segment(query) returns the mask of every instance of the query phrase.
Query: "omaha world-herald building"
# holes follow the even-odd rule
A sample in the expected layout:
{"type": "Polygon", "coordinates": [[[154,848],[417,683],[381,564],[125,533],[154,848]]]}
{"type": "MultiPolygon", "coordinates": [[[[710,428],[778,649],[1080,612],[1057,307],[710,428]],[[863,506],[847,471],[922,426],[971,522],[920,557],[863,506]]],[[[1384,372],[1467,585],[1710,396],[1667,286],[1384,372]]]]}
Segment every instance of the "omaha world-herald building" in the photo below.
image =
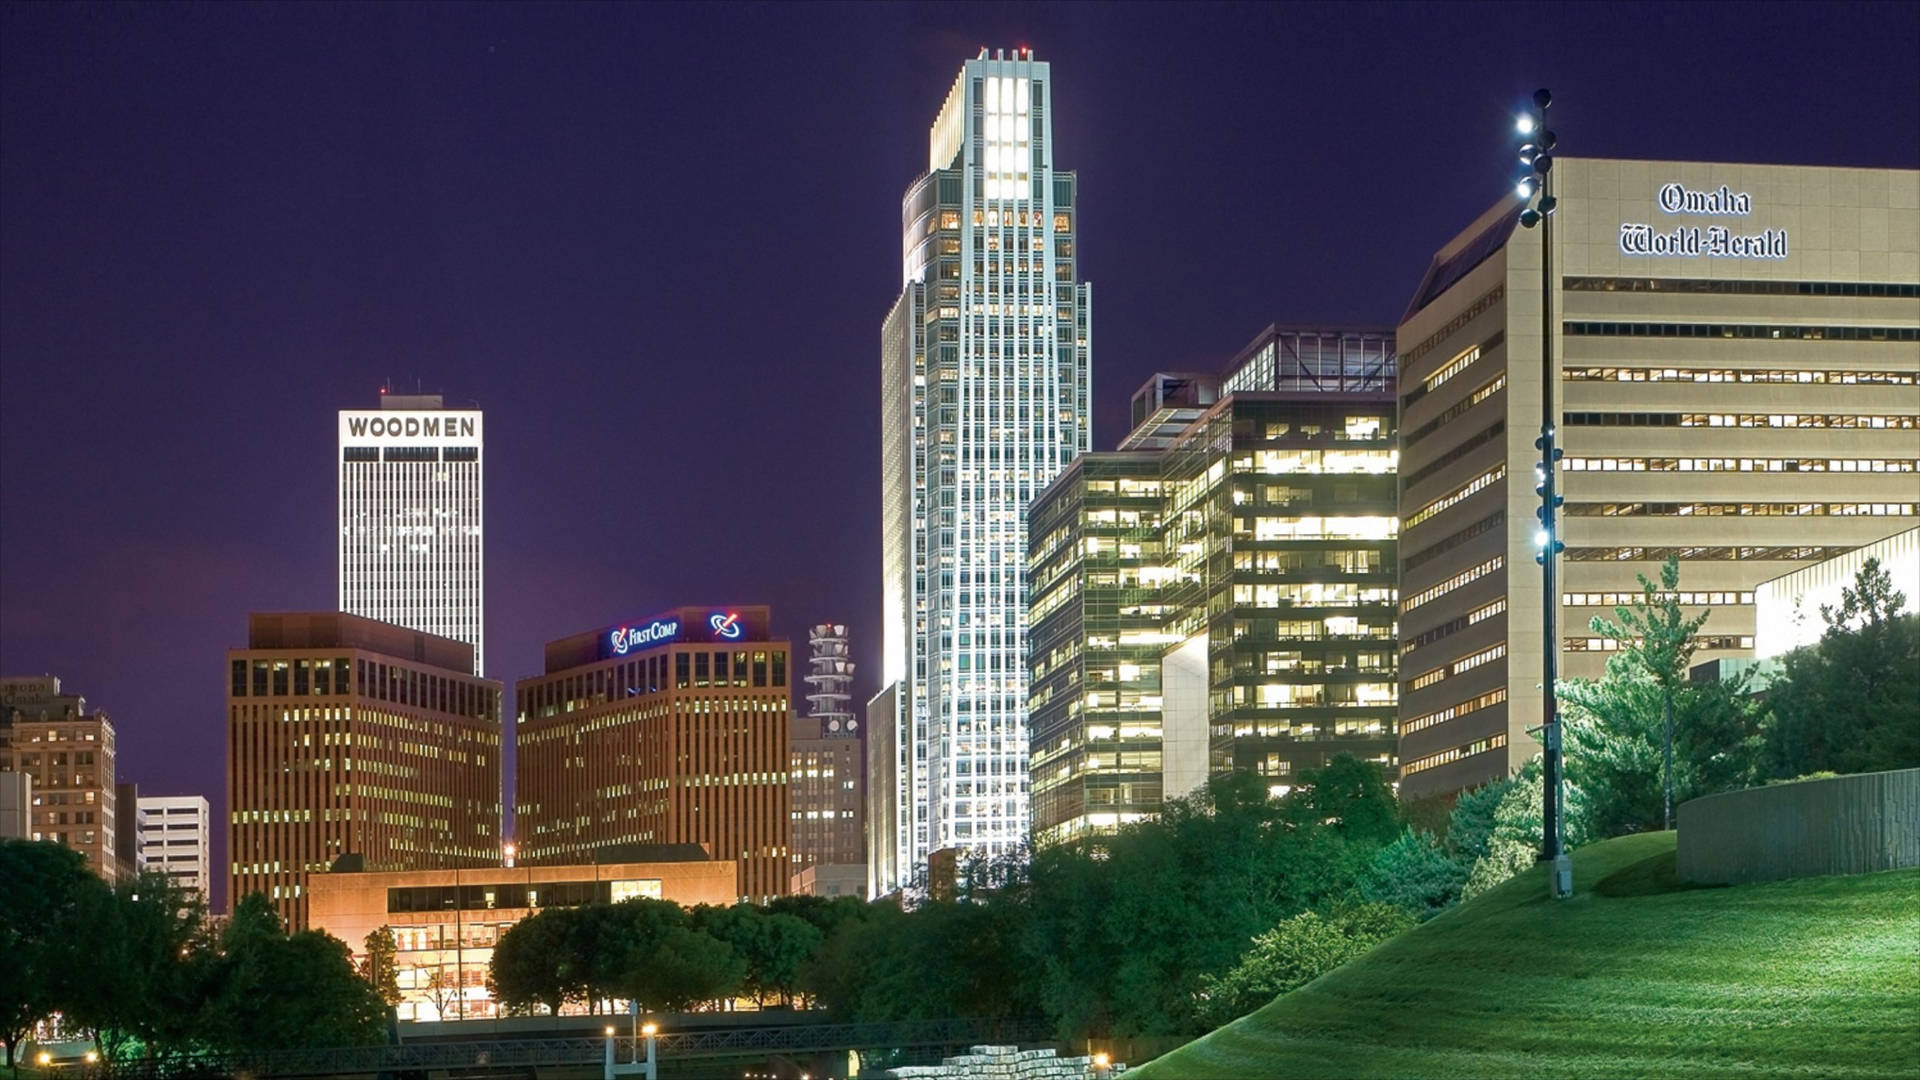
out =
{"type": "Polygon", "coordinates": [[[1392,775],[1395,746],[1395,401],[1390,329],[1273,327],[1256,337],[1222,375],[1157,374],[1133,398],[1134,427],[1117,452],[1082,454],[1030,507],[1031,753],[1035,839],[1043,843],[1116,828],[1158,813],[1164,800],[1190,794],[1213,773],[1242,770],[1260,774],[1277,794],[1340,753],[1378,762],[1392,775]]]}
{"type": "Polygon", "coordinates": [[[1563,506],[1558,641],[1543,641],[1533,473],[1541,414],[1542,230],[1517,227],[1515,199],[1502,200],[1437,253],[1399,328],[1401,436],[1401,783],[1404,796],[1446,794],[1508,774],[1537,753],[1544,649],[1560,649],[1562,676],[1599,676],[1611,646],[1588,628],[1671,556],[1681,561],[1680,598],[1689,614],[1711,608],[1696,663],[1752,655],[1755,585],[1913,526],[1920,485],[1914,471],[1920,452],[1920,172],[1887,170],[1558,158],[1554,170],[1552,337],[1563,506]]]}
{"type": "Polygon", "coordinates": [[[344,613],[252,614],[246,647],[228,650],[227,716],[229,904],[251,892],[265,893],[295,930],[307,926],[307,878],[351,854],[358,868],[376,872],[497,865],[501,855],[502,781],[499,683],[474,677],[471,645],[344,613]]]}
{"type": "Polygon", "coordinates": [[[596,629],[548,643],[544,674],[517,682],[515,839],[519,861],[529,866],[614,861],[635,845],[702,844],[715,859],[737,861],[737,898],[759,903],[788,891],[790,876],[790,642],[770,639],[770,612],[766,606],[681,608],[647,619],[596,629]]]}
{"type": "Polygon", "coordinates": [[[383,392],[378,410],[341,410],[338,415],[338,607],[342,611],[460,641],[473,646],[472,674],[483,674],[483,510],[482,413],[476,409],[447,409],[440,395],[398,395],[383,392]]]}
{"type": "Polygon", "coordinates": [[[1054,168],[1050,67],[1026,50],[987,53],[965,62],[930,132],[927,172],[910,186],[902,202],[902,291],[882,328],[883,688],[868,719],[871,744],[894,755],[875,769],[872,820],[887,832],[872,839],[876,895],[923,871],[928,852],[951,847],[998,853],[1024,844],[1027,834],[1026,505],[1077,454],[1090,448],[1090,291],[1077,277],[1076,176],[1054,168]],[[874,723],[893,730],[874,736],[874,723]]]}

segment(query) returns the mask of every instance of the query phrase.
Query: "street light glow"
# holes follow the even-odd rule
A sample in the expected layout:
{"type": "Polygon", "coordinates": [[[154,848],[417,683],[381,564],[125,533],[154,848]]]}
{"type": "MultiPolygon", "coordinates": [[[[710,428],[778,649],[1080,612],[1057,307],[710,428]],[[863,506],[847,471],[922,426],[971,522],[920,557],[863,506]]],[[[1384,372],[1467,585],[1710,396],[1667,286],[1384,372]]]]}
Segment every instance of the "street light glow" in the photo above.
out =
{"type": "Polygon", "coordinates": [[[1534,535],[1534,543],[1536,547],[1545,548],[1551,539],[1549,532],[1544,528],[1540,528],[1534,535]]]}
{"type": "Polygon", "coordinates": [[[1532,179],[1530,178],[1520,180],[1516,186],[1516,191],[1519,197],[1523,199],[1528,199],[1532,197],[1533,193],[1532,179]]]}
{"type": "Polygon", "coordinates": [[[641,1030],[644,1035],[649,1037],[653,1036],[657,1033],[658,1029],[655,1023],[650,1022],[643,1025],[641,1030]]]}
{"type": "Polygon", "coordinates": [[[1532,133],[1535,127],[1535,122],[1533,118],[1530,114],[1521,114],[1516,121],[1516,127],[1519,133],[1524,135],[1532,133]]]}

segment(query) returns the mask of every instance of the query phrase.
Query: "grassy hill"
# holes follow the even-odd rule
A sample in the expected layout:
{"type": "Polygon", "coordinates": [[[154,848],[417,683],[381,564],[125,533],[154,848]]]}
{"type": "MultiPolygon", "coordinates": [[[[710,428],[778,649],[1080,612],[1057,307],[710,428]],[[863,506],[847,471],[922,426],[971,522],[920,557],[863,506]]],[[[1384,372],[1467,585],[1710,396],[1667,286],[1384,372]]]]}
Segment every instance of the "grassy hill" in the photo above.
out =
{"type": "Polygon", "coordinates": [[[1724,888],[1688,888],[1673,879],[1674,834],[1667,832],[1606,841],[1575,852],[1575,896],[1558,904],[1545,899],[1544,870],[1537,867],[1222,1029],[1129,1073],[1140,1078],[1435,1077],[1913,1077],[1920,1058],[1920,870],[1808,879],[1724,888]]]}

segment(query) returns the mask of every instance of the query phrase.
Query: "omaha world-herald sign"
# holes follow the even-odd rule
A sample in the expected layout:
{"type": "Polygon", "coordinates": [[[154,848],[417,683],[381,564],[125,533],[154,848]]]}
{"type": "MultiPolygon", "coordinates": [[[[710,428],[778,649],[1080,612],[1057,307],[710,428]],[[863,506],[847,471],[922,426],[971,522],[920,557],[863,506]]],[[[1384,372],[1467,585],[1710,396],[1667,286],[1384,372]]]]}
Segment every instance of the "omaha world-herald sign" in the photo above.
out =
{"type": "MultiPolygon", "coordinates": [[[[1785,259],[1788,255],[1788,234],[1783,228],[1741,232],[1722,224],[1662,226],[1644,223],[1621,223],[1619,237],[1619,249],[1628,256],[1709,257],[1756,259],[1785,259]]],[[[1677,183],[1666,183],[1656,190],[1656,206],[1665,214],[1719,217],[1746,217],[1752,213],[1753,201],[1747,192],[1735,192],[1723,184],[1716,190],[1694,190],[1677,183]]]]}
{"type": "Polygon", "coordinates": [[[358,446],[398,447],[405,446],[480,446],[482,430],[482,412],[473,410],[351,410],[339,412],[339,438],[341,447],[358,446]]]}

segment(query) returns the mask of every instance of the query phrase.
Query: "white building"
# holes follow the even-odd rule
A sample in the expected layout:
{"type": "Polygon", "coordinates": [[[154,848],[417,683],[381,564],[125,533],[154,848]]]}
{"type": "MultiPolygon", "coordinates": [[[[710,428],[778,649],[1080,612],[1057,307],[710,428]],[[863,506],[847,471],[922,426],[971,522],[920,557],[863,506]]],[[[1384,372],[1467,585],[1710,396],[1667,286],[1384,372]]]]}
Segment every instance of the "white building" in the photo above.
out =
{"type": "MultiPolygon", "coordinates": [[[[1053,168],[1049,66],[1024,51],[982,53],[963,66],[930,132],[928,170],[903,197],[903,290],[882,329],[883,586],[884,686],[898,686],[893,713],[897,759],[886,769],[890,790],[873,794],[898,808],[890,838],[893,858],[873,851],[874,865],[894,867],[891,878],[912,877],[931,850],[954,847],[997,853],[1025,843],[1028,831],[1025,568],[1027,503],[1090,443],[1090,289],[1076,277],[1075,176],[1053,168]]],[[[876,881],[882,891],[902,882],[876,881]]]]}
{"type": "Polygon", "coordinates": [[[1805,568],[1759,583],[1755,588],[1756,623],[1754,657],[1765,660],[1819,642],[1827,627],[1820,609],[1840,606],[1843,590],[1853,588],[1856,577],[1868,559],[1877,559],[1892,581],[1893,589],[1907,597],[1902,611],[1911,613],[1920,607],[1920,527],[1904,531],[1805,568]]]}
{"type": "Polygon", "coordinates": [[[474,674],[483,673],[483,511],[482,412],[446,409],[439,395],[383,395],[379,410],[342,410],[339,414],[339,515],[338,604],[341,611],[447,637],[474,645],[474,674]]]}
{"type": "Polygon", "coordinates": [[[210,855],[209,802],[197,794],[177,796],[140,796],[137,805],[145,817],[140,847],[148,869],[166,873],[176,885],[210,902],[210,855]]]}

